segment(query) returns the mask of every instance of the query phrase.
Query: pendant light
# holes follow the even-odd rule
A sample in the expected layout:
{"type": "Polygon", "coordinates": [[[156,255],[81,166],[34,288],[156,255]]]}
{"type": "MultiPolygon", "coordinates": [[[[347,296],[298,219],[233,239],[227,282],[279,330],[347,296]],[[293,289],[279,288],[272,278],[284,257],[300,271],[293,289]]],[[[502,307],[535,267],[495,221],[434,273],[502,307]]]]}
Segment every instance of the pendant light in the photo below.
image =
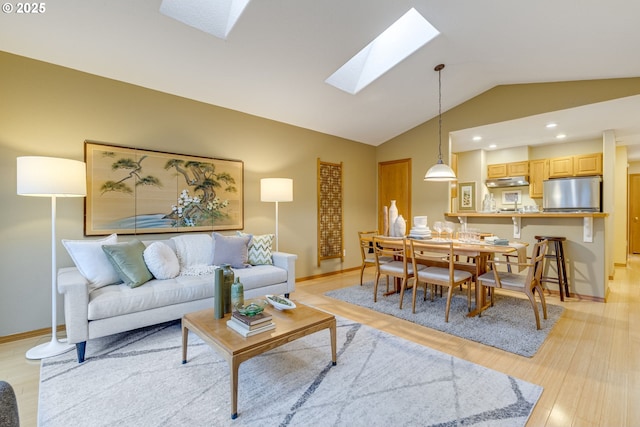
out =
{"type": "Polygon", "coordinates": [[[438,72],[439,94],[438,105],[439,103],[438,130],[438,158],[437,163],[428,170],[424,177],[424,181],[456,181],[457,179],[453,170],[443,162],[442,157],[441,143],[442,123],[441,98],[441,72],[445,65],[443,64],[439,64],[433,69],[438,72]]]}

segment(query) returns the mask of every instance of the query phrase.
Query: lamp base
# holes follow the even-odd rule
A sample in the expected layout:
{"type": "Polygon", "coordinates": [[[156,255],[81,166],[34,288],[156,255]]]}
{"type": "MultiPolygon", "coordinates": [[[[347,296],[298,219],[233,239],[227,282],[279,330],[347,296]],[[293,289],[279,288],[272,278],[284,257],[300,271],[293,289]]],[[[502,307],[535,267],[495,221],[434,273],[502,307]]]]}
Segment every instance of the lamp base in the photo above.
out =
{"type": "Polygon", "coordinates": [[[75,347],[73,344],[68,344],[64,341],[58,340],[54,337],[51,341],[47,343],[41,344],[28,350],[26,354],[26,358],[32,360],[39,360],[45,358],[56,356],[62,354],[71,350],[75,347]]]}

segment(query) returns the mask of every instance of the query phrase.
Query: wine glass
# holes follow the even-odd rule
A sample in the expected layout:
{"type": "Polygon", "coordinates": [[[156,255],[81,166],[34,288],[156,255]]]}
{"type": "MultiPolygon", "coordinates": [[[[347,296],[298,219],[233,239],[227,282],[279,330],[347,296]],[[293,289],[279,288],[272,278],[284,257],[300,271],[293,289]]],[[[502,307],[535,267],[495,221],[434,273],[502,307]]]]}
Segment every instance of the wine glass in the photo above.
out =
{"type": "Polygon", "coordinates": [[[442,221],[436,221],[433,226],[434,230],[438,233],[438,240],[440,240],[440,235],[444,228],[444,225],[442,221]]]}
{"type": "Polygon", "coordinates": [[[453,232],[455,227],[453,222],[447,221],[444,224],[444,231],[450,236],[450,240],[453,240],[453,232]]]}

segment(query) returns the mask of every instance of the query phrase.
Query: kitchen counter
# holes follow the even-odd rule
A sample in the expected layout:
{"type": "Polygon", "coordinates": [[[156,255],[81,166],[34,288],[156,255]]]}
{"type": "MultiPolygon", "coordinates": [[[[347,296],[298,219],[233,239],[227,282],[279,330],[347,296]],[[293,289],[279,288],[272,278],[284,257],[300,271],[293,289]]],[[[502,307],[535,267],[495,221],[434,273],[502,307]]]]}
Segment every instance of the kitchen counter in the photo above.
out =
{"type": "Polygon", "coordinates": [[[608,216],[608,213],[580,212],[571,213],[557,212],[526,212],[522,213],[505,211],[503,212],[454,212],[446,213],[445,216],[456,217],[509,217],[532,218],[603,218],[608,216]]]}
{"type": "MultiPolygon", "coordinates": [[[[575,213],[543,212],[527,212],[523,213],[509,212],[496,213],[482,212],[450,212],[445,214],[445,219],[456,221],[468,228],[493,234],[502,238],[527,242],[531,248],[536,241],[535,236],[544,235],[565,237],[565,253],[571,293],[572,297],[583,297],[598,301],[606,301],[608,282],[605,247],[605,224],[608,213],[579,212],[575,213]]],[[[557,285],[546,284],[551,291],[558,292],[557,285]]],[[[555,271],[555,266],[547,264],[545,269],[555,271]]]]}

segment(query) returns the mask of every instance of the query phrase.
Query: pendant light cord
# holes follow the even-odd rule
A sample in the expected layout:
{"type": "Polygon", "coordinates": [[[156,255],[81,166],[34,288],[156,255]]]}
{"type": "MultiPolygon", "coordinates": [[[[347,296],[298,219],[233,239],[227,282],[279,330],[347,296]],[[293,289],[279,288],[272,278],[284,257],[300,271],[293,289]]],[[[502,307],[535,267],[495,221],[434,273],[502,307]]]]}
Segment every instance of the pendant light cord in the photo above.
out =
{"type": "Polygon", "coordinates": [[[443,64],[439,64],[433,69],[438,72],[438,95],[439,93],[438,102],[439,110],[438,133],[438,163],[443,163],[442,159],[441,142],[441,134],[442,120],[441,101],[442,97],[441,82],[441,72],[445,65],[443,64]]]}

